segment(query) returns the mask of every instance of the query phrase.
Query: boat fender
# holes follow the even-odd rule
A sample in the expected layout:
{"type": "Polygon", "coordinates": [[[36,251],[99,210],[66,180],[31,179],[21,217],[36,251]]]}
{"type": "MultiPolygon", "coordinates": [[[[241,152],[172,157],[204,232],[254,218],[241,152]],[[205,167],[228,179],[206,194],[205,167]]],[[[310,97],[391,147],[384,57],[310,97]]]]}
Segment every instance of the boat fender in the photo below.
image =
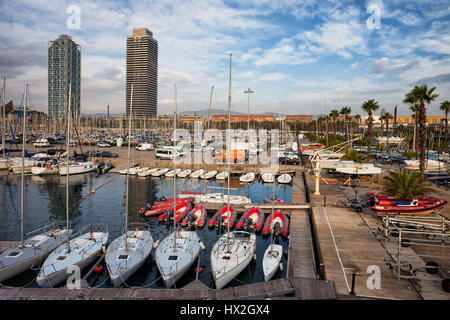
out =
{"type": "Polygon", "coordinates": [[[153,246],[155,249],[159,246],[160,240],[157,240],[153,245],[153,246]]]}
{"type": "Polygon", "coordinates": [[[91,189],[91,194],[95,194],[95,189],[93,189],[92,191],[91,189]]]}
{"type": "Polygon", "coordinates": [[[101,273],[103,270],[103,266],[99,265],[94,268],[94,272],[99,273],[101,273]]]}
{"type": "Polygon", "coordinates": [[[280,261],[279,266],[279,268],[282,272],[283,270],[283,265],[280,261]]]}
{"type": "MultiPolygon", "coordinates": [[[[203,267],[199,267],[198,269],[198,273],[202,273],[204,270],[204,268],[203,267]]],[[[197,268],[196,268],[194,270],[197,274],[197,268]]]]}
{"type": "Polygon", "coordinates": [[[205,250],[206,248],[204,244],[202,243],[204,242],[199,242],[199,245],[202,250],[205,250]]]}

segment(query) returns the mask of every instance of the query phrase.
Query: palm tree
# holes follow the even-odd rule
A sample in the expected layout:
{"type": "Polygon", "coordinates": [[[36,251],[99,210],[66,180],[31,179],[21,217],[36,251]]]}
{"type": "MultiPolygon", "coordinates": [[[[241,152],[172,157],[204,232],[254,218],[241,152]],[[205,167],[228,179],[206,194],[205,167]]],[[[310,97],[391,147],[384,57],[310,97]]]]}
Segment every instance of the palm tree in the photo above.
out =
{"type": "Polygon", "coordinates": [[[440,110],[444,111],[446,119],[445,120],[445,145],[447,146],[446,149],[448,149],[448,114],[450,110],[450,102],[449,100],[445,100],[447,101],[442,102],[440,106],[440,110]]]}
{"type": "Polygon", "coordinates": [[[384,122],[386,126],[386,150],[389,150],[388,138],[389,130],[389,120],[393,118],[393,115],[388,112],[384,112],[382,116],[381,115],[380,120],[384,121],[384,122]]]}
{"type": "Polygon", "coordinates": [[[367,141],[368,147],[368,158],[370,161],[372,152],[371,149],[372,145],[373,125],[373,116],[372,116],[374,111],[378,110],[379,106],[377,102],[373,99],[369,99],[362,104],[361,108],[365,111],[367,112],[369,118],[368,119],[368,143],[367,141]]]}
{"type": "Polygon", "coordinates": [[[344,119],[346,126],[346,140],[349,140],[349,116],[351,112],[352,111],[350,107],[346,106],[340,110],[340,114],[343,115],[344,115],[344,119]]]}
{"type": "Polygon", "coordinates": [[[400,200],[404,200],[409,201],[414,199],[415,197],[424,195],[432,191],[431,184],[423,175],[418,172],[404,170],[399,172],[397,171],[390,171],[388,176],[384,176],[382,183],[383,188],[382,192],[388,195],[396,198],[400,200]]]}
{"type": "Polygon", "coordinates": [[[428,90],[427,85],[422,85],[420,86],[415,86],[410,93],[406,94],[405,99],[409,99],[411,96],[415,98],[414,99],[420,106],[418,114],[419,130],[420,165],[420,173],[424,175],[425,165],[425,154],[426,143],[425,139],[426,133],[426,109],[425,104],[429,104],[437,98],[438,94],[433,93],[436,88],[437,87],[433,87],[428,90]]]}
{"type": "Polygon", "coordinates": [[[414,120],[414,128],[413,147],[413,151],[418,151],[416,150],[417,142],[416,144],[417,130],[417,126],[418,122],[417,120],[420,107],[415,96],[411,93],[409,93],[405,95],[405,97],[402,103],[410,104],[410,110],[415,113],[414,114],[413,116],[414,120]]]}
{"type": "Polygon", "coordinates": [[[329,117],[330,116],[333,120],[334,134],[334,135],[336,139],[337,134],[336,131],[337,127],[337,123],[336,119],[338,118],[340,114],[338,110],[337,109],[333,109],[330,113],[329,117]]]}

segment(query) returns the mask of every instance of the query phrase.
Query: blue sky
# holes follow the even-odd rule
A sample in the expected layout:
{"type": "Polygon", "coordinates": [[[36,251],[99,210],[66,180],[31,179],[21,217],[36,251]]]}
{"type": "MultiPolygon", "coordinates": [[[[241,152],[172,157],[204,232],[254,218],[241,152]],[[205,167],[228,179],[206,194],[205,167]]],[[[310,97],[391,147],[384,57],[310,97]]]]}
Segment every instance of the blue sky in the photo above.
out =
{"type": "Polygon", "coordinates": [[[416,84],[426,84],[437,87],[436,91],[440,96],[428,109],[429,114],[442,114],[438,109],[440,102],[450,99],[450,1],[435,0],[431,2],[417,0],[369,1],[326,0],[280,1],[251,0],[235,1],[213,0],[91,1],[72,1],[18,0],[0,3],[0,74],[7,77],[7,98],[19,103],[24,84],[29,82],[31,103],[39,110],[47,110],[47,68],[46,47],[49,40],[56,39],[59,34],[69,34],[82,48],[82,113],[106,112],[106,105],[110,105],[112,113],[124,112],[125,96],[125,55],[126,37],[137,27],[148,27],[159,42],[159,73],[158,112],[162,114],[173,112],[173,85],[177,83],[179,111],[198,110],[208,108],[210,89],[214,85],[213,108],[225,109],[227,105],[229,53],[233,53],[232,84],[232,110],[243,112],[247,111],[247,96],[242,92],[249,87],[255,92],[251,99],[251,113],[278,112],[289,114],[314,114],[348,105],[356,113],[362,114],[360,107],[364,100],[372,98],[378,101],[381,107],[391,112],[396,104],[400,114],[409,114],[408,107],[401,102],[405,94],[416,84]],[[67,8],[72,5],[80,7],[80,29],[69,29],[67,8]],[[379,16],[379,24],[374,24],[379,16]]]}

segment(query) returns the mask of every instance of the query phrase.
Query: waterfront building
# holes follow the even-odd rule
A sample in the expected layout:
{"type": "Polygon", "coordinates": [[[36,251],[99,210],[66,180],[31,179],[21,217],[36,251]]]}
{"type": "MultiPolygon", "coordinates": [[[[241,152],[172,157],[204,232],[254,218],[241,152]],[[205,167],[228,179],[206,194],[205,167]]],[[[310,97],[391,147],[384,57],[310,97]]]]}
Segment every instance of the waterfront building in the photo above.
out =
{"type": "Polygon", "coordinates": [[[145,28],[133,29],[132,36],[127,36],[126,67],[126,115],[129,115],[131,92],[131,86],[133,83],[133,114],[139,117],[155,117],[157,114],[157,89],[158,67],[158,42],[154,39],[151,31],[145,28]]]}
{"type": "Polygon", "coordinates": [[[81,51],[81,47],[76,43],[67,35],[61,35],[55,40],[49,41],[47,49],[48,59],[48,114],[51,119],[57,119],[65,116],[66,111],[69,104],[69,84],[71,87],[72,102],[71,107],[72,113],[76,116],[80,116],[80,105],[81,51]]]}

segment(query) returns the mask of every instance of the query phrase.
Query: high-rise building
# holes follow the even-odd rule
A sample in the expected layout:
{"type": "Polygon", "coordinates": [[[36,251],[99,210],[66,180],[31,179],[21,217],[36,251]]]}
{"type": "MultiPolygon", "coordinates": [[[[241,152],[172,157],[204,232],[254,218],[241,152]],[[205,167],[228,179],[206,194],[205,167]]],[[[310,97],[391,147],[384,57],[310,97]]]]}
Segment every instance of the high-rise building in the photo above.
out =
{"type": "Polygon", "coordinates": [[[60,35],[57,40],[49,41],[47,51],[48,49],[48,110],[49,118],[54,119],[65,116],[67,108],[69,104],[69,84],[71,87],[71,94],[72,100],[71,109],[74,116],[80,116],[80,88],[81,66],[81,47],[72,40],[70,36],[66,35],[60,35]]]}
{"type": "Polygon", "coordinates": [[[158,43],[153,37],[152,32],[145,28],[133,29],[132,36],[127,36],[126,71],[126,114],[129,116],[131,92],[131,86],[133,83],[133,114],[137,116],[152,117],[157,116],[157,86],[158,64],[158,43]]]}

